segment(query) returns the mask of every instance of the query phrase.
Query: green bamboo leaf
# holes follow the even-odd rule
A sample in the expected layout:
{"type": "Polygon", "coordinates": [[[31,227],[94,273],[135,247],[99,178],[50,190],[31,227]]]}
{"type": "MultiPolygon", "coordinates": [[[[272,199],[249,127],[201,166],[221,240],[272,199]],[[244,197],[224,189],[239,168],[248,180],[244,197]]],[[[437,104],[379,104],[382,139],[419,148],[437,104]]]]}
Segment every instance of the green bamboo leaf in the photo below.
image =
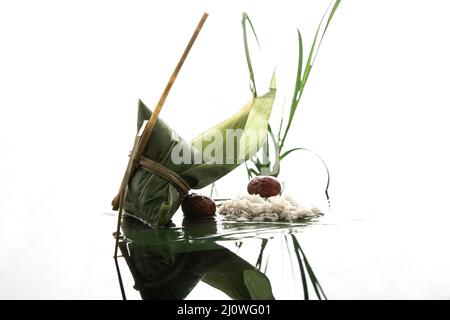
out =
{"type": "Polygon", "coordinates": [[[193,146],[200,146],[203,150],[216,141],[210,141],[207,137],[215,134],[223,137],[222,146],[223,153],[221,163],[219,163],[205,159],[204,163],[192,167],[182,174],[195,181],[191,186],[195,189],[203,188],[228,173],[247,160],[254,156],[263,145],[264,138],[267,134],[268,123],[276,94],[275,82],[274,78],[271,82],[270,91],[264,95],[253,99],[249,102],[237,113],[225,121],[215,126],[201,134],[192,141],[193,146]],[[229,134],[240,130],[241,133],[239,138],[229,134]]]}
{"type": "MultiPolygon", "coordinates": [[[[255,155],[262,145],[261,138],[267,136],[268,122],[276,94],[275,81],[273,78],[268,94],[252,99],[238,112],[228,119],[209,129],[189,143],[170,128],[162,119],[158,119],[148,143],[142,155],[161,164],[179,175],[194,189],[200,189],[218,180],[255,155]],[[188,161],[179,163],[172,156],[181,150],[183,157],[186,156],[188,161]],[[211,145],[214,149],[214,158],[208,157],[204,151],[211,145]],[[223,139],[218,143],[217,138],[223,139]],[[221,155],[216,153],[223,150],[221,155]],[[241,135],[233,135],[237,132],[241,135]]],[[[127,213],[154,227],[161,227],[167,224],[180,206],[183,195],[176,187],[166,180],[139,167],[131,179],[126,193],[125,208],[127,213]]],[[[143,121],[150,117],[151,111],[139,100],[138,111],[138,129],[142,126],[143,121]]]]}
{"type": "Polygon", "coordinates": [[[244,282],[250,294],[252,300],[272,300],[274,299],[270,283],[266,276],[257,270],[251,269],[243,270],[244,282]]]}
{"type": "Polygon", "coordinates": [[[275,73],[273,75],[270,86],[270,91],[262,97],[258,97],[253,100],[256,105],[250,112],[249,119],[244,127],[244,131],[240,141],[240,145],[239,154],[241,158],[247,160],[250,156],[255,154],[263,145],[267,136],[268,125],[270,116],[276,93],[276,86],[275,73]]]}

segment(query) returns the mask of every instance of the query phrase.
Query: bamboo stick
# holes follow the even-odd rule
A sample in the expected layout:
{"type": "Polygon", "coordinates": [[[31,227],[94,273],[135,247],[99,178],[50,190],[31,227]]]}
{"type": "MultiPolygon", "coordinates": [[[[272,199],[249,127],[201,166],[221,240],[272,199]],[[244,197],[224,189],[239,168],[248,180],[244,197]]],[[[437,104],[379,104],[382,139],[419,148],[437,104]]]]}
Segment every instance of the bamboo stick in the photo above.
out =
{"type": "Polygon", "coordinates": [[[162,108],[171,89],[190,51],[208,16],[207,12],[204,12],[189,42],[182,55],[169,80],[143,132],[141,137],[137,136],[134,143],[133,150],[130,156],[126,171],[122,180],[119,191],[113,201],[113,210],[119,209],[118,216],[117,228],[115,236],[116,238],[116,242],[114,254],[114,257],[117,257],[118,246],[124,201],[125,193],[129,181],[134,172],[139,165],[138,163],[141,155],[147,144],[162,108]]]}

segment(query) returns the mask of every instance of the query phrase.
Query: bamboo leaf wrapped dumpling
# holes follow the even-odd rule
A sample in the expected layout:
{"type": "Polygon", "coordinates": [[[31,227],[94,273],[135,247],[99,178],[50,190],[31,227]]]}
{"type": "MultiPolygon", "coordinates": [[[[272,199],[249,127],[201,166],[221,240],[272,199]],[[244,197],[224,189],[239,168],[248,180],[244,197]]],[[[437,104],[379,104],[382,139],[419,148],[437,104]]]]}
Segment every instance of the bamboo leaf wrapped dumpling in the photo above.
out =
{"type": "MultiPolygon", "coordinates": [[[[201,189],[223,177],[255,154],[264,143],[267,132],[269,119],[276,93],[275,77],[272,78],[269,92],[261,96],[253,98],[239,111],[228,119],[206,131],[190,142],[186,141],[173,130],[162,119],[158,119],[141,158],[158,166],[162,166],[183,182],[175,184],[154,171],[150,172],[145,166],[139,167],[134,173],[129,182],[125,199],[125,212],[154,227],[161,227],[167,224],[180,206],[186,191],[183,186],[187,184],[189,189],[201,189]]],[[[145,120],[151,116],[151,112],[142,101],[138,103],[138,132],[145,120]]]]}

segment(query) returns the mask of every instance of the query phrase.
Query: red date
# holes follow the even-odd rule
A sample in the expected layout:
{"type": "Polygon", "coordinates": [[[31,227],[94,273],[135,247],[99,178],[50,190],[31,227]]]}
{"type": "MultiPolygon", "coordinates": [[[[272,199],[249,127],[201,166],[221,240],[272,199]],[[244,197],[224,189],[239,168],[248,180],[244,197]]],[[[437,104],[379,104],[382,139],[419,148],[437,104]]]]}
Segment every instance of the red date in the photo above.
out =
{"type": "Polygon", "coordinates": [[[276,178],[269,176],[257,176],[250,181],[247,187],[248,194],[257,194],[261,196],[266,198],[274,196],[279,195],[281,191],[281,185],[276,178]]]}
{"type": "Polygon", "coordinates": [[[215,215],[216,209],[216,205],[214,201],[210,198],[205,196],[194,194],[188,194],[184,199],[181,205],[182,210],[186,218],[209,218],[215,215]]]}

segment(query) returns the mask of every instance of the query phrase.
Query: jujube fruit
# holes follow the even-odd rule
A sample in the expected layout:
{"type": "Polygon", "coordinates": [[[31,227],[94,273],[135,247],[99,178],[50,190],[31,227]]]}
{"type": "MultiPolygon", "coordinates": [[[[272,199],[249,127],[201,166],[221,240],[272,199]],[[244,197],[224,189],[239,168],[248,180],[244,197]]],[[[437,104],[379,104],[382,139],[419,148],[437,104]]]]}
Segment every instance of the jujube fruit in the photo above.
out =
{"type": "Polygon", "coordinates": [[[184,199],[181,205],[182,210],[186,218],[208,218],[214,216],[216,209],[216,205],[214,201],[209,197],[195,194],[188,194],[184,199]]]}
{"type": "Polygon", "coordinates": [[[281,185],[277,179],[273,177],[269,176],[257,176],[250,181],[247,187],[248,194],[256,194],[262,197],[266,198],[274,196],[279,195],[281,191],[281,185]]]}

